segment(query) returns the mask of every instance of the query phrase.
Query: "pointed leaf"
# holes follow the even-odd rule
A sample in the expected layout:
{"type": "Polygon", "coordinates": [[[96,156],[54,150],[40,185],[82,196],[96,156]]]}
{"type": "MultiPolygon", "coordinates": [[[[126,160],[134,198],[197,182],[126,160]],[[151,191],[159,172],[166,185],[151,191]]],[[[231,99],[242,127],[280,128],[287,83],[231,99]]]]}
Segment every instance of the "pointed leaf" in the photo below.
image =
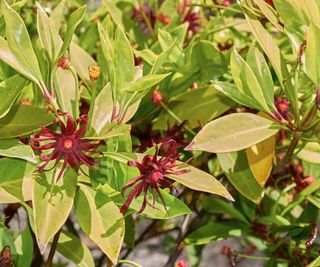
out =
{"type": "Polygon", "coordinates": [[[33,186],[32,195],[32,199],[33,205],[35,234],[40,251],[43,254],[50,240],[60,229],[66,221],[71,211],[76,190],[77,174],[74,170],[68,167],[58,182],[57,177],[60,171],[60,167],[53,170],[41,173],[33,179],[32,188],[33,186]]]}
{"type": "Polygon", "coordinates": [[[307,38],[307,42],[305,63],[306,73],[316,86],[320,85],[320,67],[319,63],[320,63],[319,59],[320,55],[317,44],[319,43],[320,39],[320,28],[315,25],[312,22],[308,30],[307,38]]]}
{"type": "Polygon", "coordinates": [[[18,159],[5,158],[1,158],[0,161],[0,203],[15,203],[23,201],[29,201],[31,198],[31,190],[32,174],[35,169],[34,165],[22,160],[18,159]]]}
{"type": "Polygon", "coordinates": [[[124,236],[124,220],[118,207],[111,200],[111,199],[104,194],[96,191],[87,186],[79,184],[81,185],[77,193],[75,203],[75,210],[77,218],[82,229],[89,238],[93,240],[115,265],[117,261],[124,236]]]}
{"type": "Polygon", "coordinates": [[[37,107],[21,105],[14,105],[11,109],[7,114],[7,115],[0,119],[0,139],[15,137],[23,135],[28,134],[41,128],[53,122],[54,120],[54,116],[42,109],[37,107]]]}
{"type": "Polygon", "coordinates": [[[37,58],[32,45],[29,34],[23,20],[16,11],[9,6],[5,0],[1,2],[2,11],[5,19],[6,25],[6,35],[10,49],[20,64],[25,68],[38,80],[42,80],[42,77],[37,58]]]}
{"type": "Polygon", "coordinates": [[[22,159],[35,163],[37,162],[35,156],[31,147],[20,142],[16,139],[0,139],[0,155],[6,157],[14,158],[18,158],[22,159]]]}
{"type": "Polygon", "coordinates": [[[62,255],[73,262],[76,266],[81,267],[93,267],[95,266],[92,254],[91,253],[87,246],[77,237],[70,233],[66,231],[62,231],[59,237],[59,242],[57,247],[57,251],[62,255]]]}
{"type": "Polygon", "coordinates": [[[27,84],[27,80],[22,77],[19,75],[15,75],[5,80],[0,83],[0,100],[1,98],[0,107],[0,118],[1,118],[6,115],[9,111],[14,102],[18,96],[25,87],[27,84]]]}
{"type": "Polygon", "coordinates": [[[263,194],[263,188],[259,185],[250,169],[246,155],[244,151],[238,151],[240,152],[227,153],[219,154],[217,155],[221,166],[227,177],[234,187],[242,194],[247,198],[255,203],[259,203],[262,198],[263,194]]]}
{"type": "Polygon", "coordinates": [[[213,153],[222,153],[242,150],[258,143],[277,133],[278,129],[272,129],[272,121],[251,113],[236,113],[234,114],[228,115],[215,120],[205,125],[192,141],[186,148],[186,150],[201,150],[213,153]]]}

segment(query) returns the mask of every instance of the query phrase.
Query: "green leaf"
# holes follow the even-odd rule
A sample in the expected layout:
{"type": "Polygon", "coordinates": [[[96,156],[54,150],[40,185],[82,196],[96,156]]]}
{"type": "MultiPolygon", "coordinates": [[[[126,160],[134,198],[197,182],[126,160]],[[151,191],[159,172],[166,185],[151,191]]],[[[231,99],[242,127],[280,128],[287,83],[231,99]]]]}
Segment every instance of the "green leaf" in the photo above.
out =
{"type": "MultiPolygon", "coordinates": [[[[171,174],[166,176],[172,179],[191,189],[204,192],[215,194],[222,196],[230,200],[234,200],[230,194],[218,180],[211,175],[205,172],[190,165],[180,162],[181,164],[175,168],[177,170],[186,169],[190,171],[180,175],[175,175],[171,174]]],[[[124,163],[127,163],[127,161],[132,160],[141,162],[145,154],[135,153],[136,154],[130,153],[121,153],[105,152],[104,155],[111,158],[124,163]]]]}
{"type": "Polygon", "coordinates": [[[115,24],[120,26],[122,30],[126,29],[122,21],[122,12],[115,4],[112,0],[105,0],[103,1],[106,7],[108,12],[115,24]]]}
{"type": "Polygon", "coordinates": [[[11,51],[8,43],[5,39],[0,36],[0,59],[10,66],[18,72],[36,83],[38,82],[37,78],[28,70],[21,65],[11,51]]]}
{"type": "Polygon", "coordinates": [[[96,191],[87,186],[79,184],[81,185],[76,195],[75,208],[76,215],[81,228],[88,237],[95,242],[114,264],[117,262],[124,236],[124,220],[118,207],[104,194],[96,191]]]}
{"type": "MultiPolygon", "coordinates": [[[[271,111],[267,104],[261,87],[251,67],[246,63],[235,49],[231,55],[231,67],[232,73],[235,83],[240,91],[244,94],[250,97],[255,102],[257,107],[262,111],[271,112],[271,111]]],[[[273,104],[273,99],[272,102],[273,104]]]]}
{"type": "Polygon", "coordinates": [[[62,231],[59,237],[59,242],[57,247],[57,251],[62,255],[71,261],[79,267],[93,267],[95,266],[92,254],[91,253],[87,246],[77,237],[70,233],[66,231],[62,231]]]}
{"type": "Polygon", "coordinates": [[[27,225],[22,233],[16,238],[15,243],[16,250],[17,254],[17,260],[16,267],[20,267],[31,266],[31,264],[33,256],[33,241],[31,233],[28,225],[27,225]]]}
{"type": "Polygon", "coordinates": [[[11,109],[7,114],[7,115],[0,119],[0,139],[10,138],[25,135],[37,130],[53,122],[54,120],[54,116],[42,109],[37,107],[21,105],[14,105],[11,109]]]}
{"type": "Polygon", "coordinates": [[[234,207],[225,201],[224,200],[210,197],[205,197],[202,201],[202,205],[204,209],[210,213],[219,214],[226,214],[233,218],[237,219],[245,223],[249,223],[246,217],[234,207]]]}
{"type": "MultiPolygon", "coordinates": [[[[247,59],[247,63],[250,67],[260,87],[260,89],[266,102],[269,107],[274,109],[274,86],[272,78],[269,67],[263,55],[258,48],[255,47],[255,45],[252,45],[249,50],[248,52],[247,59]]],[[[250,83],[250,78],[248,82],[250,83]]]]}
{"type": "Polygon", "coordinates": [[[61,48],[56,59],[56,61],[57,63],[59,59],[66,54],[67,50],[69,47],[72,40],[73,35],[76,29],[83,19],[85,15],[86,10],[86,6],[87,5],[83,6],[78,9],[71,14],[67,24],[67,27],[65,37],[61,48]]]}
{"type": "Polygon", "coordinates": [[[55,58],[57,50],[56,45],[57,39],[58,32],[55,32],[55,37],[53,36],[54,32],[51,28],[51,23],[49,18],[45,11],[40,5],[39,3],[36,3],[37,7],[37,29],[39,37],[40,42],[42,47],[47,53],[50,60],[53,61],[55,58]]]}
{"type": "Polygon", "coordinates": [[[1,98],[0,107],[0,118],[1,118],[6,115],[9,111],[14,102],[21,92],[25,87],[27,84],[27,80],[22,77],[19,75],[15,75],[5,80],[0,83],[0,100],[1,98]]]}
{"type": "Polygon", "coordinates": [[[243,236],[248,233],[250,228],[242,223],[236,222],[231,221],[231,222],[218,223],[214,222],[210,222],[203,226],[197,229],[193,232],[187,236],[184,242],[188,245],[194,244],[199,245],[207,244],[218,240],[225,239],[232,237],[238,237],[243,236]]]}
{"type": "MultiPolygon", "coordinates": [[[[154,219],[167,219],[191,213],[191,210],[183,202],[166,191],[160,189],[167,209],[165,209],[161,200],[157,196],[155,204],[155,209],[147,205],[145,209],[141,214],[143,216],[154,219]]],[[[119,205],[123,204],[125,200],[118,191],[115,190],[106,184],[98,186],[98,190],[102,192],[107,195],[115,202],[119,205]]],[[[143,201],[143,195],[133,200],[129,208],[136,211],[140,211],[143,201]]],[[[149,203],[152,203],[151,194],[148,193],[149,203]]],[[[127,190],[127,194],[129,194],[129,190],[127,190]]]]}
{"type": "Polygon", "coordinates": [[[320,265],[320,257],[319,255],[316,259],[306,266],[307,267],[316,267],[320,265]]]}
{"type": "Polygon", "coordinates": [[[41,253],[44,253],[46,247],[50,241],[50,240],[60,229],[64,224],[68,217],[72,208],[76,189],[77,177],[77,173],[69,167],[64,171],[63,175],[58,182],[57,177],[60,171],[60,167],[53,170],[41,173],[33,179],[32,188],[32,199],[33,205],[35,234],[39,248],[41,253]]]}
{"type": "Polygon", "coordinates": [[[5,0],[1,2],[2,11],[5,19],[6,25],[6,35],[10,49],[20,64],[39,81],[43,80],[42,79],[42,75],[39,66],[37,58],[35,53],[26,27],[23,20],[16,11],[9,6],[5,0]]]}
{"type": "Polygon", "coordinates": [[[240,152],[227,153],[219,154],[217,155],[221,166],[227,177],[234,187],[242,194],[247,198],[255,203],[259,203],[263,196],[263,188],[259,184],[250,169],[246,155],[244,151],[238,151],[240,152]]]}
{"type": "Polygon", "coordinates": [[[251,97],[244,94],[233,84],[224,82],[214,81],[213,83],[213,87],[233,100],[237,103],[245,106],[253,108],[258,109],[259,107],[256,102],[251,97]]]}
{"type": "MultiPolygon", "coordinates": [[[[172,98],[168,104],[170,110],[182,121],[187,121],[187,123],[190,128],[194,128],[198,127],[217,117],[225,112],[233,106],[234,106],[234,102],[225,97],[221,94],[214,88],[210,86],[210,87],[195,89],[197,90],[191,90],[181,94],[174,98],[172,98]]],[[[164,109],[159,116],[154,124],[154,129],[158,129],[165,130],[168,128],[168,125],[172,126],[177,123],[175,118],[174,118],[164,109]]]]}
{"type": "Polygon", "coordinates": [[[316,164],[320,164],[320,147],[319,143],[313,142],[308,142],[301,150],[297,155],[299,158],[305,161],[316,164]]]}
{"type": "Polygon", "coordinates": [[[134,64],[134,58],[133,51],[131,47],[130,43],[124,32],[117,26],[115,33],[114,61],[114,65],[117,78],[117,89],[125,86],[129,83],[134,80],[135,69],[134,64]]]}
{"type": "Polygon", "coordinates": [[[94,106],[93,114],[91,123],[91,127],[94,131],[98,137],[111,122],[112,118],[113,106],[114,106],[113,102],[112,93],[111,87],[109,82],[100,92],[96,98],[94,106]]]}
{"type": "Polygon", "coordinates": [[[272,121],[251,113],[236,113],[234,114],[228,115],[215,120],[205,125],[192,141],[185,149],[188,150],[201,150],[213,153],[222,153],[242,150],[258,143],[277,133],[278,129],[272,129],[271,127],[273,123],[272,121]]]}
{"type": "Polygon", "coordinates": [[[260,21],[256,18],[251,17],[247,14],[245,14],[246,19],[255,37],[259,43],[263,50],[267,55],[275,71],[280,83],[281,87],[284,88],[287,97],[292,105],[295,112],[299,111],[298,110],[298,98],[297,93],[294,88],[292,84],[290,75],[280,50],[276,43],[274,41],[270,34],[264,28],[260,21]]]}
{"type": "Polygon", "coordinates": [[[23,201],[29,201],[31,198],[32,176],[35,169],[34,165],[22,160],[18,159],[5,158],[1,158],[0,161],[0,203],[15,203],[23,201]]]}
{"type": "Polygon", "coordinates": [[[20,142],[16,139],[0,139],[0,155],[3,156],[13,158],[18,158],[26,160],[35,163],[37,162],[35,156],[31,147],[20,142]]]}
{"type": "Polygon", "coordinates": [[[320,63],[319,59],[320,55],[317,44],[319,43],[320,39],[320,28],[315,25],[312,22],[308,30],[307,37],[307,44],[305,58],[305,63],[306,73],[316,86],[320,85],[320,68],[319,63],[320,63]]]}
{"type": "Polygon", "coordinates": [[[177,38],[171,45],[171,46],[160,54],[153,65],[150,73],[153,74],[159,73],[161,70],[164,64],[169,61],[170,56],[174,49],[177,45],[177,38]]]}
{"type": "Polygon", "coordinates": [[[122,88],[120,90],[131,92],[138,92],[146,90],[156,85],[169,75],[172,73],[167,73],[165,74],[150,74],[142,77],[135,81],[133,81],[128,84],[127,84],[122,88]]]}
{"type": "Polygon", "coordinates": [[[71,71],[58,68],[55,73],[55,90],[57,94],[59,102],[59,105],[64,112],[68,112],[74,116],[74,117],[78,117],[78,112],[79,94],[80,93],[76,91],[80,88],[76,88],[76,84],[75,79],[71,71]]]}

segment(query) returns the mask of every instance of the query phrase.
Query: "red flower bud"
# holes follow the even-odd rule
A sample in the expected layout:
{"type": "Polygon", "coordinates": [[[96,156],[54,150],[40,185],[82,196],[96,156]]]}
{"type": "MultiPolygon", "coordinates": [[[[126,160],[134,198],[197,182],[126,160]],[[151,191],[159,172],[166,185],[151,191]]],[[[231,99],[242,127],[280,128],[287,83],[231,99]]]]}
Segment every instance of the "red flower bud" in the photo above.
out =
{"type": "Polygon", "coordinates": [[[164,15],[163,13],[159,13],[157,16],[158,22],[159,20],[162,24],[167,25],[171,23],[171,19],[169,17],[164,15]]]}
{"type": "Polygon", "coordinates": [[[182,259],[179,259],[176,264],[176,267],[188,267],[186,260],[182,259]]]}
{"type": "Polygon", "coordinates": [[[152,92],[151,98],[154,103],[158,105],[160,105],[160,103],[163,99],[163,96],[161,92],[156,90],[157,91],[152,92]]]}
{"type": "Polygon", "coordinates": [[[63,68],[61,69],[66,69],[70,68],[71,65],[70,62],[67,58],[63,56],[59,61],[58,63],[58,67],[63,68]]]}

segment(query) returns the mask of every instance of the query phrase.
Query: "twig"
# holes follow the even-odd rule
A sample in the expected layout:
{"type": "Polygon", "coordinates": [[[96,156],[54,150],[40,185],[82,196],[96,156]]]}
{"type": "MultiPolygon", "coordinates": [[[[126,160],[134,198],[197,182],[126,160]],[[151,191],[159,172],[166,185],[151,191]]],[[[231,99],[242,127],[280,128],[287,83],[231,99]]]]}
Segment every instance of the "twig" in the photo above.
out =
{"type": "Polygon", "coordinates": [[[55,235],[53,241],[51,245],[50,251],[46,262],[45,267],[51,267],[52,265],[52,263],[54,256],[58,243],[59,237],[61,232],[61,228],[55,235]]]}

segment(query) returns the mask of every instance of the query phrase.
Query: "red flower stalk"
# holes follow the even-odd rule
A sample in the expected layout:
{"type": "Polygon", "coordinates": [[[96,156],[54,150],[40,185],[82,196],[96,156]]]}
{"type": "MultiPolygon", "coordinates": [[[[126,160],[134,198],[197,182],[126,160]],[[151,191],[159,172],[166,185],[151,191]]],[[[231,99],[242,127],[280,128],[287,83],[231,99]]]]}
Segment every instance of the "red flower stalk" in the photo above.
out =
{"type": "Polygon", "coordinates": [[[60,133],[55,132],[47,128],[43,128],[36,136],[30,136],[34,143],[32,148],[36,150],[41,150],[53,149],[50,156],[42,154],[40,158],[46,162],[40,166],[38,170],[41,172],[45,171],[45,168],[50,161],[55,160],[54,166],[50,170],[56,166],[61,159],[63,159],[62,167],[58,175],[57,180],[60,179],[68,163],[73,169],[80,169],[84,173],[80,166],[84,164],[90,168],[94,167],[95,161],[92,157],[87,155],[87,153],[100,153],[96,149],[102,142],[92,143],[92,140],[82,139],[86,132],[88,116],[84,114],[75,121],[69,113],[58,111],[58,116],[64,116],[68,119],[66,124],[59,119],[58,120],[60,127],[60,133]],[[38,143],[45,141],[54,141],[52,142],[41,145],[38,143]],[[81,126],[77,131],[77,126],[81,124],[81,126]]]}
{"type": "Polygon", "coordinates": [[[188,32],[190,32],[193,34],[197,33],[198,32],[200,27],[201,27],[200,16],[197,12],[194,12],[190,6],[190,1],[188,0],[183,0],[182,2],[177,8],[178,13],[180,14],[182,23],[188,23],[188,32]]]}
{"type": "Polygon", "coordinates": [[[126,199],[120,210],[123,214],[127,210],[131,203],[134,198],[136,198],[142,194],[144,195],[143,203],[141,208],[138,213],[141,213],[145,209],[147,204],[154,208],[156,199],[156,193],[159,196],[165,209],[167,208],[162,195],[159,188],[168,188],[172,193],[173,189],[177,192],[177,189],[173,186],[172,182],[165,176],[169,174],[178,175],[184,174],[190,170],[183,169],[178,171],[173,169],[179,165],[176,161],[181,155],[176,153],[177,148],[177,144],[174,140],[170,140],[164,145],[168,146],[170,143],[171,149],[163,153],[163,156],[158,156],[159,150],[163,151],[162,150],[164,143],[160,146],[160,150],[156,145],[155,147],[156,151],[154,155],[146,155],[143,159],[141,163],[137,161],[129,161],[128,164],[131,167],[137,167],[140,172],[140,176],[133,179],[123,186],[121,193],[124,196],[125,191],[132,186],[133,188],[126,199]],[[152,205],[148,202],[147,197],[147,192],[151,189],[153,199],[153,203],[152,205]]]}

